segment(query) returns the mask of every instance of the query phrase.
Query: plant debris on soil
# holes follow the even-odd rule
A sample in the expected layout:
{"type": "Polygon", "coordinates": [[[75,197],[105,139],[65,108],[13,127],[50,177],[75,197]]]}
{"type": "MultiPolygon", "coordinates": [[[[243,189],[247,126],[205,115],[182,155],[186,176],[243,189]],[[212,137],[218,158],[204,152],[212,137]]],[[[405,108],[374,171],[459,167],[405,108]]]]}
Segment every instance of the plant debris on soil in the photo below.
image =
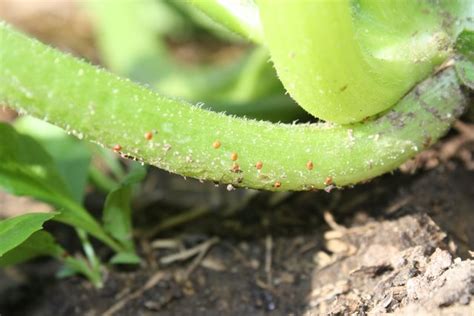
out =
{"type": "MultiPolygon", "coordinates": [[[[0,315],[319,315],[379,315],[387,313],[398,315],[469,315],[474,309],[474,228],[474,173],[464,152],[474,153],[474,141],[462,142],[449,157],[442,154],[457,138],[470,139],[465,133],[474,131],[472,124],[460,123],[468,129],[453,135],[407,164],[417,164],[419,172],[397,172],[353,188],[330,192],[273,193],[241,190],[228,192],[224,187],[181,178],[152,168],[135,206],[136,239],[143,259],[141,267],[112,268],[107,274],[104,288],[99,290],[81,278],[55,279],[58,264],[51,260],[42,259],[0,272],[0,315]]],[[[86,200],[90,210],[100,209],[103,197],[93,191],[86,200]]],[[[61,235],[66,235],[66,227],[55,224],[48,227],[61,235]]],[[[74,248],[74,241],[64,240],[74,248]]],[[[414,171],[406,165],[404,170],[414,171]]]]}

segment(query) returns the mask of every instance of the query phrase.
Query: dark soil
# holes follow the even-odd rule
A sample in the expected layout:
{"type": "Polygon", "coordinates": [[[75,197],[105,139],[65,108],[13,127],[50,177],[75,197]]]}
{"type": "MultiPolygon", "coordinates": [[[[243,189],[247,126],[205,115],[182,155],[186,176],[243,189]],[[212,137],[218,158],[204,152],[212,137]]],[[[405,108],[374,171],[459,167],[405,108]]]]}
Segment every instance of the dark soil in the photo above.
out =
{"type": "MultiPolygon", "coordinates": [[[[77,277],[63,280],[55,279],[58,264],[49,260],[39,260],[0,273],[0,315],[178,315],[355,315],[393,313],[401,315],[469,315],[474,309],[474,265],[472,260],[474,245],[474,172],[471,159],[474,148],[472,137],[473,126],[458,123],[459,133],[455,133],[431,150],[422,154],[399,171],[354,188],[331,192],[273,193],[239,190],[228,192],[224,188],[171,175],[155,169],[151,171],[135,206],[135,221],[137,228],[137,244],[144,259],[141,267],[111,268],[107,275],[104,288],[98,291],[86,281],[77,277]],[[415,165],[418,172],[410,174],[415,165]],[[196,249],[193,256],[188,249],[196,249]]],[[[100,208],[103,196],[92,192],[87,199],[90,209],[100,208]]],[[[52,226],[54,230],[64,231],[64,226],[52,226]]]]}

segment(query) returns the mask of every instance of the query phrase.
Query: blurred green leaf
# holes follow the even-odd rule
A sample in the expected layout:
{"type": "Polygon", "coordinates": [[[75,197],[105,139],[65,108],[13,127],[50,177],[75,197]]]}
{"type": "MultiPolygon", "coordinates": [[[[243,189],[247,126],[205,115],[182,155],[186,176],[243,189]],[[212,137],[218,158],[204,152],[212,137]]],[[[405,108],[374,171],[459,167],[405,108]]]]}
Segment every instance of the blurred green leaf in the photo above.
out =
{"type": "Polygon", "coordinates": [[[141,261],[140,257],[138,256],[134,253],[127,252],[123,252],[117,254],[111,258],[110,263],[115,264],[139,264],[141,261]]]}
{"type": "Polygon", "coordinates": [[[162,55],[165,49],[160,41],[156,41],[157,29],[156,25],[160,23],[172,23],[173,19],[168,17],[163,10],[161,1],[149,0],[120,1],[102,0],[88,0],[86,4],[91,13],[97,31],[99,47],[103,55],[105,62],[110,69],[120,74],[125,74],[129,72],[133,65],[138,60],[157,57],[162,55]],[[160,19],[160,11],[162,15],[165,19],[160,19]]]}
{"type": "Polygon", "coordinates": [[[86,186],[91,155],[89,148],[82,142],[69,135],[62,129],[33,117],[25,116],[17,120],[14,125],[18,132],[29,135],[35,139],[43,146],[53,159],[59,173],[65,181],[66,186],[76,202],[82,203],[85,187],[86,186]]]}
{"type": "Polygon", "coordinates": [[[35,232],[31,235],[23,242],[16,247],[4,254],[0,259],[0,266],[5,266],[18,264],[39,256],[49,255],[55,257],[62,257],[65,253],[62,247],[58,245],[52,236],[48,232],[40,230],[35,232]]]}
{"type": "MultiPolygon", "coordinates": [[[[41,230],[33,233],[25,240],[9,251],[0,257],[0,267],[18,264],[40,256],[50,256],[55,258],[64,263],[64,265],[59,274],[62,276],[70,276],[78,274],[81,274],[88,278],[92,283],[98,287],[102,286],[101,276],[88,265],[84,258],[76,258],[69,255],[67,253],[55,240],[53,236],[45,231],[41,230]]],[[[37,214],[54,216],[55,213],[41,214],[43,213],[25,214],[27,215],[35,215],[37,214]]],[[[0,245],[3,238],[2,234],[0,231],[0,245]]]]}
{"type": "MultiPolygon", "coordinates": [[[[131,205],[133,185],[141,181],[146,176],[146,168],[138,164],[131,164],[132,168],[125,178],[121,182],[120,186],[108,194],[105,204],[103,216],[104,228],[107,232],[122,244],[126,248],[125,254],[120,253],[118,257],[114,257],[115,262],[124,261],[119,263],[130,263],[130,259],[132,255],[136,257],[132,237],[132,216],[131,205]]],[[[139,263],[135,259],[133,263],[139,263]]]]}
{"type": "Polygon", "coordinates": [[[121,180],[121,186],[130,186],[138,183],[144,179],[146,175],[146,171],[147,171],[146,167],[140,163],[136,162],[131,162],[130,165],[129,170],[125,177],[121,180]]]}
{"type": "Polygon", "coordinates": [[[45,149],[36,141],[32,137],[18,133],[12,126],[0,122],[0,187],[3,187],[6,191],[16,195],[27,195],[52,204],[62,209],[62,212],[53,219],[84,229],[87,232],[106,243],[115,250],[120,250],[120,246],[115,241],[109,237],[93,217],[79,204],[74,200],[73,196],[69,191],[65,182],[58,171],[55,163],[45,149]]]}
{"type": "Polygon", "coordinates": [[[93,269],[85,259],[81,257],[75,258],[77,257],[67,256],[64,259],[64,265],[60,271],[56,274],[58,278],[63,278],[73,276],[79,274],[84,275],[93,285],[100,289],[103,285],[102,278],[99,271],[93,269]]]}
{"type": "Polygon", "coordinates": [[[56,203],[61,199],[68,198],[70,195],[63,180],[49,154],[31,137],[17,133],[12,126],[0,122],[0,186],[4,187],[8,192],[17,195],[29,195],[51,203],[56,203]]]}
{"type": "Polygon", "coordinates": [[[43,223],[52,218],[57,214],[55,213],[29,213],[0,221],[0,258],[13,249],[23,243],[34,233],[42,229],[43,223]]]}

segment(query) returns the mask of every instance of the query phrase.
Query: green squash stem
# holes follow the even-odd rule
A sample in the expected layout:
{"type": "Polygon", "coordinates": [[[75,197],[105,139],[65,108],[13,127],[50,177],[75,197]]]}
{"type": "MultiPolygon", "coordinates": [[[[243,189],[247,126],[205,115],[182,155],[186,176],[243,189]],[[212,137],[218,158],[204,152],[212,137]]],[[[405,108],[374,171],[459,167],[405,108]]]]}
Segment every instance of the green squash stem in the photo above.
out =
{"type": "Polygon", "coordinates": [[[116,150],[122,155],[186,176],[242,187],[271,190],[308,190],[353,184],[372,178],[395,168],[444,134],[458,115],[462,113],[468,100],[453,69],[448,68],[422,83],[382,116],[366,122],[343,126],[326,123],[316,124],[279,124],[234,117],[202,109],[182,101],[165,98],[139,85],[60,52],[13,30],[5,24],[0,24],[0,102],[15,108],[21,113],[30,114],[59,126],[77,136],[116,150]]]}

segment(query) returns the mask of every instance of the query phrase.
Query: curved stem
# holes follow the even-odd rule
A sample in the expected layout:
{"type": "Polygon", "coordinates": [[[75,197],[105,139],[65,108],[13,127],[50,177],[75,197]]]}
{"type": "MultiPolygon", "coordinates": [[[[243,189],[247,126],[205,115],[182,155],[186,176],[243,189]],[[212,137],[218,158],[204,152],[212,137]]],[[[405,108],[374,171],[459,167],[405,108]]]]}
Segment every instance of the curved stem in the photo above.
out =
{"type": "Polygon", "coordinates": [[[137,159],[181,175],[245,187],[272,190],[306,190],[325,187],[334,184],[338,186],[353,184],[373,177],[393,169],[442,135],[462,110],[468,98],[460,88],[458,79],[453,69],[448,69],[420,85],[383,116],[365,123],[342,126],[323,124],[286,125],[238,118],[204,110],[181,101],[164,98],[138,85],[59,52],[14,31],[0,23],[0,37],[2,41],[0,52],[0,101],[10,105],[22,112],[50,121],[78,137],[87,139],[137,159]]]}
{"type": "Polygon", "coordinates": [[[259,8],[265,40],[280,78],[291,96],[304,108],[316,117],[332,122],[343,123],[357,122],[387,109],[393,105],[417,83],[427,77],[437,65],[441,64],[448,56],[456,34],[449,25],[456,24],[463,25],[467,21],[454,19],[450,12],[459,13],[454,9],[468,6],[468,1],[462,5],[457,0],[440,2],[403,0],[395,1],[373,0],[340,0],[336,1],[318,0],[311,1],[301,0],[286,1],[258,0],[259,8]]]}

